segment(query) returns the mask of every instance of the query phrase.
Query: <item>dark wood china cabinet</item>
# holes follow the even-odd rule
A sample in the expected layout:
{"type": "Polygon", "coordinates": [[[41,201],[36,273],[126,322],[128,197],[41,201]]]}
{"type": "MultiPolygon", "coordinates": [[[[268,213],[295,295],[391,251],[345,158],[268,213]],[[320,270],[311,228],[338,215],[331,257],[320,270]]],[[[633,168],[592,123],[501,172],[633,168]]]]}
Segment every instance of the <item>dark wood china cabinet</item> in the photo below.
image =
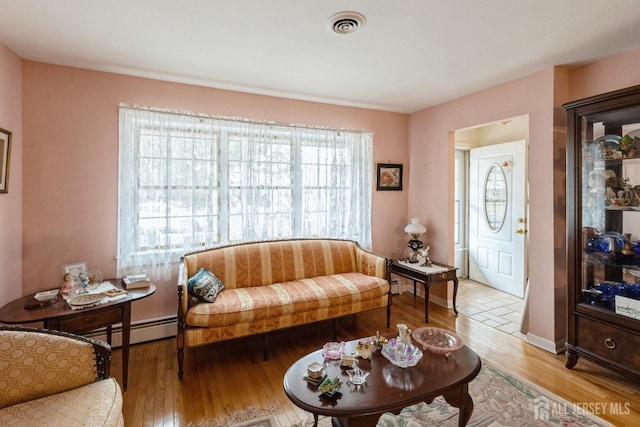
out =
{"type": "Polygon", "coordinates": [[[628,88],[568,103],[563,106],[568,115],[567,130],[567,252],[568,322],[566,350],[566,368],[573,368],[581,357],[626,375],[640,379],[640,277],[640,86],[628,88]]]}

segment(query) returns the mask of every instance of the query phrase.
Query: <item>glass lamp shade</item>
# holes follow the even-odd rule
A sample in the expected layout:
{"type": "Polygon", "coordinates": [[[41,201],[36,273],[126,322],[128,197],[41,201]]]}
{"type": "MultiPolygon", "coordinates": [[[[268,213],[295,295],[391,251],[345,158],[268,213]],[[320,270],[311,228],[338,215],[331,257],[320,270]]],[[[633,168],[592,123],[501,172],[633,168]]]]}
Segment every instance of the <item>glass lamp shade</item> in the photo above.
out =
{"type": "Polygon", "coordinates": [[[420,223],[418,218],[412,218],[412,222],[405,227],[404,231],[412,236],[414,240],[419,238],[419,236],[426,233],[426,227],[420,223]]]}

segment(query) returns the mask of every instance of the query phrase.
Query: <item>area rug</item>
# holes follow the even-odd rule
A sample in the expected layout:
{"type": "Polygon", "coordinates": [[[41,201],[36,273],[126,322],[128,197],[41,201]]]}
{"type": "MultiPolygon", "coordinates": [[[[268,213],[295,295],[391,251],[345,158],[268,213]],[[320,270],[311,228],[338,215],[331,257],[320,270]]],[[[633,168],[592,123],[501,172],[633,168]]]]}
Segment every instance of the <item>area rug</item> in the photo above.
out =
{"type": "MultiPolygon", "coordinates": [[[[483,365],[479,374],[469,385],[469,391],[474,403],[473,413],[467,426],[478,427],[503,427],[510,426],[527,427],[538,426],[611,427],[611,424],[582,410],[577,406],[541,388],[499,368],[490,362],[483,360],[483,365]]],[[[438,397],[431,404],[421,403],[405,408],[397,416],[386,412],[380,418],[376,427],[397,427],[458,426],[458,409],[450,406],[442,397],[438,397]]]]}
{"type": "Polygon", "coordinates": [[[188,427],[280,427],[273,416],[275,409],[266,409],[250,407],[243,410],[235,412],[229,415],[222,416],[211,420],[203,420],[193,423],[189,423],[188,427]]]}
{"type": "MultiPolygon", "coordinates": [[[[467,425],[474,427],[498,427],[515,426],[522,427],[545,426],[597,427],[611,427],[610,423],[583,411],[577,406],[541,388],[499,368],[490,362],[483,360],[483,365],[479,375],[469,384],[469,391],[474,403],[472,417],[467,425]]],[[[376,427],[425,427],[436,426],[453,427],[458,425],[458,409],[450,406],[442,397],[438,397],[431,404],[421,403],[405,408],[397,415],[385,413],[380,418],[376,427]]],[[[190,425],[195,427],[287,427],[278,425],[272,415],[276,409],[263,410],[249,407],[239,415],[235,414],[211,421],[190,425]]],[[[313,427],[313,417],[308,413],[308,419],[294,424],[288,427],[313,427]]],[[[319,427],[331,427],[331,418],[320,416],[319,427]]]]}

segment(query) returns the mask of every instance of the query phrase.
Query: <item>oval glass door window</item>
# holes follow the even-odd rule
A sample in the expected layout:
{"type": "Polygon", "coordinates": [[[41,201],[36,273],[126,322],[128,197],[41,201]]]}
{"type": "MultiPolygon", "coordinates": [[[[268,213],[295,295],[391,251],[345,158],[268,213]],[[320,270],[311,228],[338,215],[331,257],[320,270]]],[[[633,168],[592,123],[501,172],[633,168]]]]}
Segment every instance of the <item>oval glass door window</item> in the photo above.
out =
{"type": "Polygon", "coordinates": [[[484,188],[484,210],[486,223],[491,231],[496,232],[502,228],[506,215],[507,198],[506,179],[502,168],[496,163],[491,166],[488,171],[485,179],[484,188]]]}

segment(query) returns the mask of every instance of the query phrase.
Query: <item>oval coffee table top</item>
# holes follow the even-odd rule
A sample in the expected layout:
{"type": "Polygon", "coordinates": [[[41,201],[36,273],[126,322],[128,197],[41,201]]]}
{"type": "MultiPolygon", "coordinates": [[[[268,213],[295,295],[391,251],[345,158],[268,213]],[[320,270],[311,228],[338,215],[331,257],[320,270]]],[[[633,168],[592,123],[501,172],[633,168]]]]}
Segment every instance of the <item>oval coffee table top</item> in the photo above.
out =
{"type": "MultiPolygon", "coordinates": [[[[314,414],[343,418],[387,412],[396,412],[403,408],[422,401],[430,402],[436,397],[461,387],[466,391],[466,385],[480,372],[481,362],[479,356],[465,345],[448,356],[423,351],[424,355],[415,367],[403,368],[395,366],[378,351],[373,352],[370,360],[358,358],[358,367],[370,373],[364,385],[356,386],[348,384],[349,377],[346,370],[340,367],[340,361],[325,360],[319,350],[301,358],[288,369],[284,376],[284,390],[291,401],[297,406],[314,414]],[[338,377],[343,383],[340,393],[330,398],[323,395],[317,390],[317,386],[305,381],[303,377],[307,371],[307,365],[312,362],[322,363],[328,378],[338,377]]],[[[345,343],[345,353],[355,352],[355,346],[358,340],[345,343]]]]}

